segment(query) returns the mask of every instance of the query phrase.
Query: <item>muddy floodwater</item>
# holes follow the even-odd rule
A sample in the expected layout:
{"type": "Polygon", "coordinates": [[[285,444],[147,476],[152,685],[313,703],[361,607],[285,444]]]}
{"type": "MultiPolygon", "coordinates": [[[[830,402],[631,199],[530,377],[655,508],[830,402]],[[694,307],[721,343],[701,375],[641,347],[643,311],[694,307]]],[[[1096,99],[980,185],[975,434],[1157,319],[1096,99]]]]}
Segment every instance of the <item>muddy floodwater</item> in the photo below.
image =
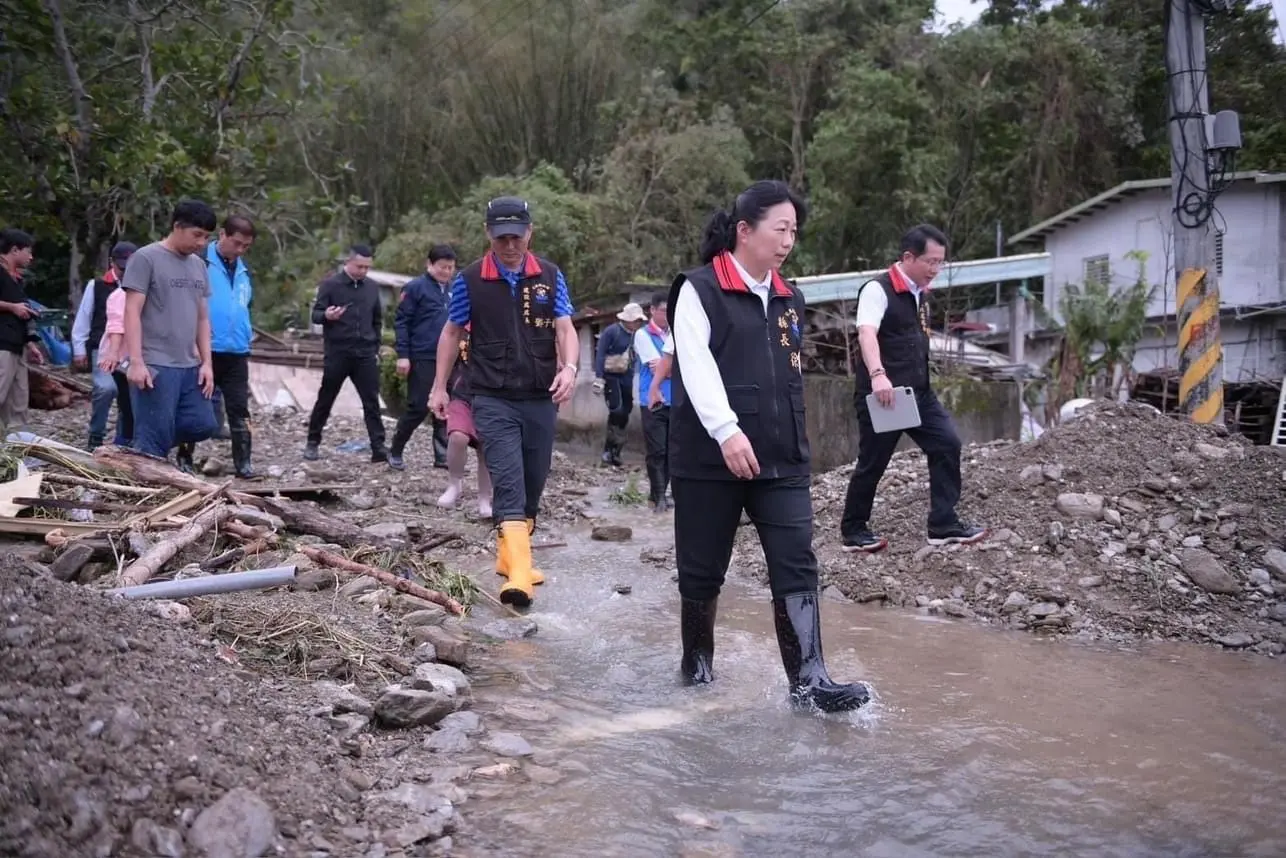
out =
{"type": "Polygon", "coordinates": [[[670,517],[617,509],[595,494],[595,507],[609,521],[634,527],[631,543],[590,542],[587,527],[564,534],[568,545],[537,552],[547,579],[530,614],[540,625],[537,637],[504,645],[498,656],[513,680],[480,690],[479,708],[495,707],[523,720],[523,736],[557,763],[561,776],[513,779],[467,805],[475,833],[461,854],[513,856],[863,856],[871,858],[1036,856],[1281,858],[1286,855],[1286,671],[1274,660],[1188,645],[1106,648],[874,607],[827,601],[822,608],[827,659],[833,677],[871,681],[879,699],[860,714],[820,717],[790,710],[766,592],[732,577],[721,601],[713,686],[691,691],[678,685],[677,589],[668,570],[639,562],[640,549],[672,545],[670,517]],[[628,596],[613,593],[619,583],[632,587],[628,596]]]}

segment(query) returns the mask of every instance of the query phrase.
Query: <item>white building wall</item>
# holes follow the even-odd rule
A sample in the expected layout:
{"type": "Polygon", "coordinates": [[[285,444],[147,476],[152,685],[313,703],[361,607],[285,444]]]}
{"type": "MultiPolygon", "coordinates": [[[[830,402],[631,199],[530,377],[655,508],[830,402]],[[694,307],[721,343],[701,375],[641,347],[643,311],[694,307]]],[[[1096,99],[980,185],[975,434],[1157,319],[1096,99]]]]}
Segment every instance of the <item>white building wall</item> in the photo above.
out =
{"type": "MultiPolygon", "coordinates": [[[[1158,316],[1175,314],[1173,255],[1172,201],[1168,190],[1158,189],[1138,193],[1050,234],[1044,245],[1051,255],[1052,275],[1045,291],[1046,308],[1055,313],[1064,284],[1084,282],[1086,259],[1108,255],[1112,284],[1122,287],[1133,283],[1138,274],[1137,264],[1126,256],[1135,249],[1146,253],[1145,275],[1156,286],[1148,314],[1158,316]]],[[[1221,303],[1227,306],[1250,306],[1286,300],[1282,275],[1286,262],[1283,258],[1283,184],[1241,182],[1232,186],[1218,199],[1218,214],[1210,222],[1211,229],[1218,225],[1225,233],[1222,239],[1221,303]]]]}

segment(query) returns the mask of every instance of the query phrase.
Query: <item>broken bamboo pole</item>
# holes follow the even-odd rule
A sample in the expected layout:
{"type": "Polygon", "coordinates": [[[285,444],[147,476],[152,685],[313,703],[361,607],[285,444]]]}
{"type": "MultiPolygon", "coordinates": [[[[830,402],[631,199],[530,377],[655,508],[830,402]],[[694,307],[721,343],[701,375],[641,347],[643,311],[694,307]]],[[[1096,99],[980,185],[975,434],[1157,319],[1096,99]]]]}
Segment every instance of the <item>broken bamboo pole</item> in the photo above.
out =
{"type": "Polygon", "coordinates": [[[464,608],[458,601],[443,593],[423,587],[387,571],[353,561],[339,555],[309,546],[300,546],[299,550],[311,559],[325,566],[332,568],[364,575],[372,578],[402,593],[438,604],[455,614],[460,615],[464,614],[464,608]]]}
{"type": "Polygon", "coordinates": [[[180,551],[196,542],[217,526],[231,514],[232,508],[225,503],[218,502],[203,510],[177,532],[158,541],[145,553],[123,570],[119,577],[118,587],[127,587],[141,585],[151,579],[180,551]]]}

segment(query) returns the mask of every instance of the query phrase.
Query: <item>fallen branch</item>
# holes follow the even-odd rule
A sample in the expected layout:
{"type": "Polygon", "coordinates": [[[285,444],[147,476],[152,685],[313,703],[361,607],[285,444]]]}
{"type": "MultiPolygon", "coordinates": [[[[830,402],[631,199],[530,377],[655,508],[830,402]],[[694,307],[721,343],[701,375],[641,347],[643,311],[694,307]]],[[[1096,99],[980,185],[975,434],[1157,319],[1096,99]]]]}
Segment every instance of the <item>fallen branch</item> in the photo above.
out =
{"type": "Polygon", "coordinates": [[[205,561],[201,565],[201,569],[208,572],[231,566],[247,557],[256,555],[267,551],[270,547],[267,539],[258,539],[236,548],[232,549],[205,561]]]}
{"type": "Polygon", "coordinates": [[[464,614],[464,608],[459,602],[443,593],[425,588],[387,571],[353,561],[339,555],[309,546],[301,546],[298,550],[316,562],[332,568],[364,575],[372,578],[400,592],[440,605],[456,615],[464,614]]]}
{"type": "Polygon", "coordinates": [[[231,513],[231,508],[226,504],[220,502],[203,510],[177,532],[162,539],[125,569],[119,577],[118,587],[136,586],[145,583],[153,577],[176,555],[183,549],[195,543],[226,519],[231,513]]]}
{"type": "Polygon", "coordinates": [[[445,533],[436,535],[425,540],[418,546],[418,550],[423,551],[427,551],[447,544],[459,540],[463,540],[463,535],[456,533],[445,533]]]}
{"type": "Polygon", "coordinates": [[[90,488],[121,495],[144,497],[149,497],[159,493],[162,489],[143,486],[132,486],[106,482],[73,475],[69,475],[50,472],[44,474],[44,482],[56,484],[90,488]]]}
{"type": "Polygon", "coordinates": [[[223,533],[251,542],[260,540],[264,540],[274,544],[278,538],[271,528],[264,526],[251,526],[238,521],[227,519],[220,525],[223,533]]]}
{"type": "Polygon", "coordinates": [[[355,525],[299,503],[280,498],[263,497],[229,489],[227,484],[220,486],[182,472],[166,461],[152,458],[111,446],[97,448],[93,456],[98,464],[125,472],[142,483],[171,486],[186,491],[198,491],[208,495],[221,493],[235,503],[249,505],[273,514],[282,519],[291,530],[318,536],[327,541],[351,547],[365,546],[394,547],[392,541],[369,535],[355,525]]]}

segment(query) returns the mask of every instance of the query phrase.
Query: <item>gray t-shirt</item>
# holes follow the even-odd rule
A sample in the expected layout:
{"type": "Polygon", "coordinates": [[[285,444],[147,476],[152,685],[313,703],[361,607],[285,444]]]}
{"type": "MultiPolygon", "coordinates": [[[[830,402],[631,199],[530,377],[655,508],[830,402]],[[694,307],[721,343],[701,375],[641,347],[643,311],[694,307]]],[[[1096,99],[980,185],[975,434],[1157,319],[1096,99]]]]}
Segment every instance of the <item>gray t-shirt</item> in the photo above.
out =
{"type": "Polygon", "coordinates": [[[140,249],[131,256],[122,278],[121,287],[128,291],[143,293],[147,297],[141,315],[143,360],[150,366],[178,368],[191,368],[201,364],[196,344],[199,310],[211,294],[203,254],[180,256],[158,241],[140,249]]]}

